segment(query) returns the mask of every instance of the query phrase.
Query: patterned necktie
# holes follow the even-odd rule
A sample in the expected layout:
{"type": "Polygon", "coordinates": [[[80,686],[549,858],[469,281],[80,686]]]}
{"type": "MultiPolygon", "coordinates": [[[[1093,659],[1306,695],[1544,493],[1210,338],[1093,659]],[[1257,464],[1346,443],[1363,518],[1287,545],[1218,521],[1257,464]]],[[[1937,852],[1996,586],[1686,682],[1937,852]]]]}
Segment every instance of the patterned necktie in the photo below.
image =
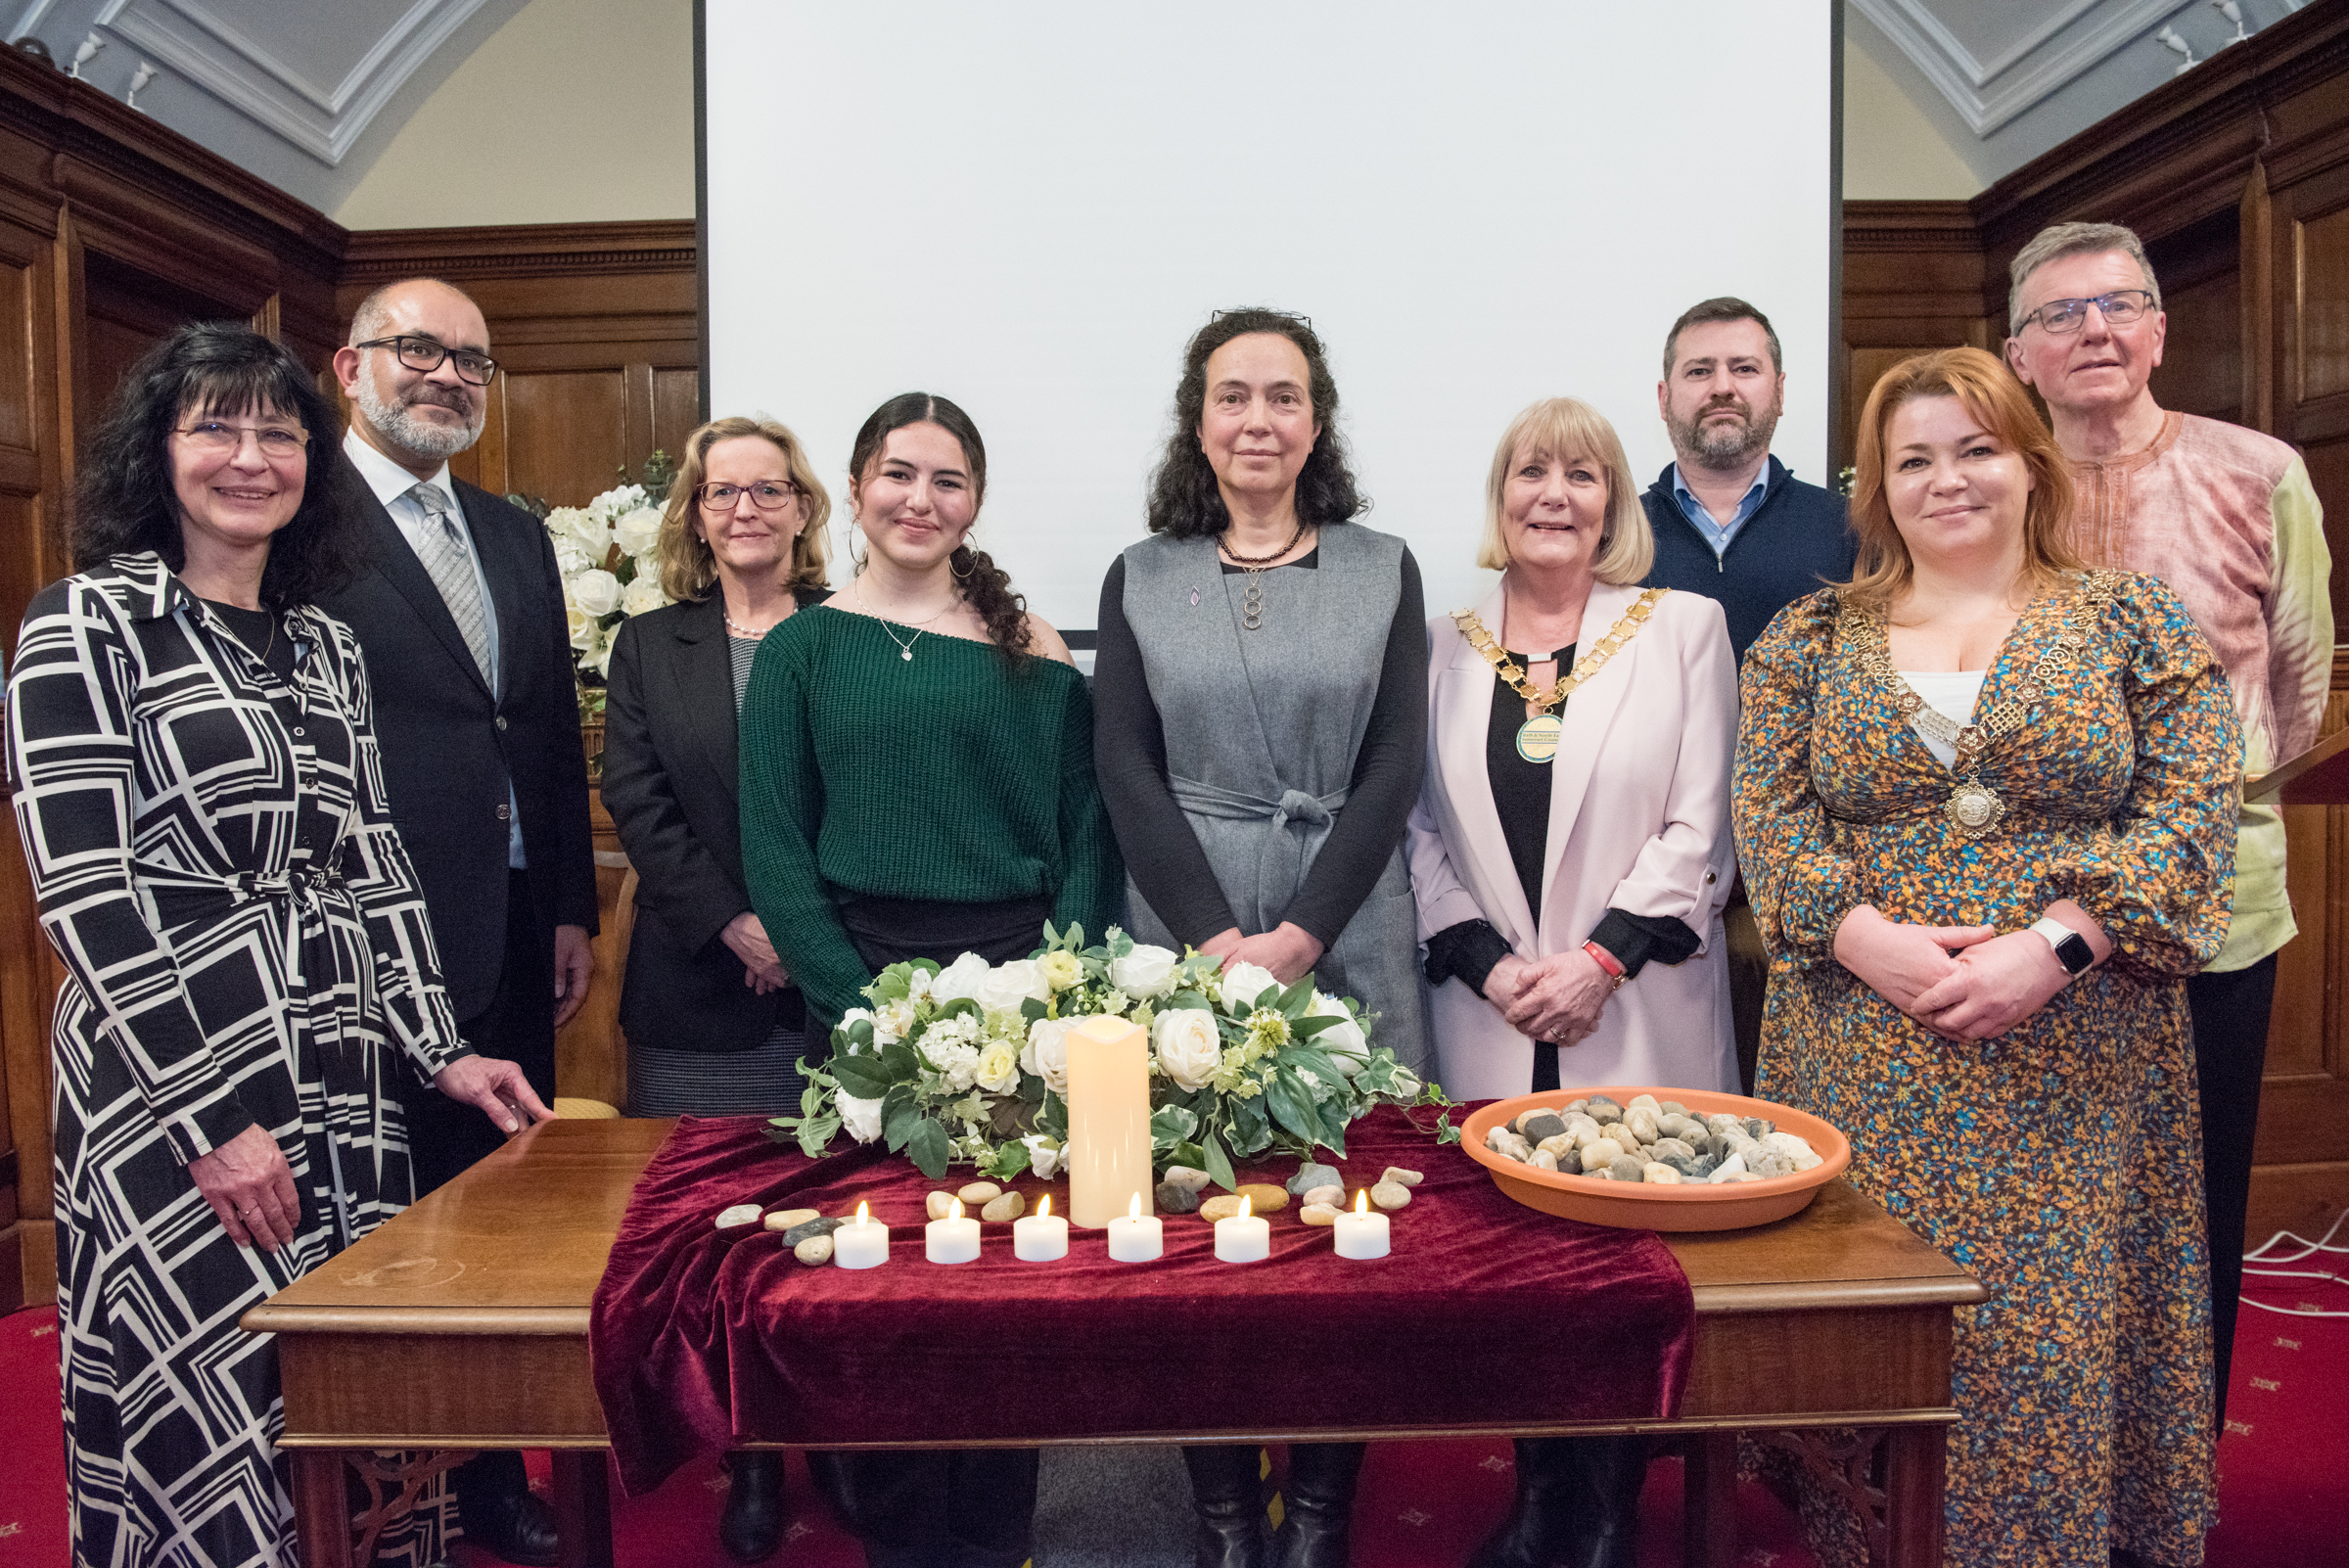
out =
{"type": "Polygon", "coordinates": [[[434,484],[420,482],[408,493],[425,511],[427,520],[418,554],[438,590],[485,680],[494,684],[481,586],[447,495],[434,484]]]}

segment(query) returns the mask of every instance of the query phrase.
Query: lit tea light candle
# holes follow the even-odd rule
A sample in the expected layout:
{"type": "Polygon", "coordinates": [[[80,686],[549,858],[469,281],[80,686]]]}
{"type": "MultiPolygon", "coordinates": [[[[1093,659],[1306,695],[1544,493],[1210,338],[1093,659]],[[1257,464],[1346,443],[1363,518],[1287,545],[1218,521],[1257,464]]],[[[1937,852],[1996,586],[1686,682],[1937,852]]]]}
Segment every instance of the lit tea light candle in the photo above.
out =
{"type": "Polygon", "coordinates": [[[1036,1262],[1060,1260],[1067,1255],[1069,1224],[1067,1218],[1052,1215],[1050,1194],[1041,1197],[1036,1214],[1015,1220],[1013,1224],[1015,1255],[1020,1261],[1036,1262]]]}
{"type": "Polygon", "coordinates": [[[981,1227],[979,1220],[965,1218],[961,1201],[957,1198],[950,1203],[947,1217],[927,1222],[925,1237],[925,1257],[933,1264],[949,1265],[967,1263],[979,1259],[981,1246],[981,1227]]]}
{"type": "Polygon", "coordinates": [[[1237,1263],[1262,1261],[1267,1258],[1269,1249],[1268,1221],[1253,1215],[1251,1201],[1243,1195],[1239,1216],[1217,1221],[1215,1226],[1215,1255],[1219,1261],[1237,1263]]]}
{"type": "Polygon", "coordinates": [[[1371,1212],[1366,1189],[1359,1189],[1356,1211],[1337,1216],[1333,1226],[1334,1244],[1338,1256],[1349,1259],[1369,1260],[1387,1256],[1390,1251],[1390,1222],[1387,1214],[1371,1212]]]}
{"type": "Polygon", "coordinates": [[[833,1262],[835,1267],[852,1269],[870,1268],[886,1263],[889,1258],[889,1226],[871,1222],[868,1204],[860,1201],[854,1222],[841,1226],[833,1232],[834,1247],[833,1262]]]}
{"type": "Polygon", "coordinates": [[[1155,1260],[1163,1255],[1163,1222],[1157,1216],[1141,1214],[1141,1194],[1137,1191],[1132,1195],[1128,1216],[1111,1219],[1107,1226],[1109,1254],[1113,1261],[1137,1262],[1155,1260]]]}

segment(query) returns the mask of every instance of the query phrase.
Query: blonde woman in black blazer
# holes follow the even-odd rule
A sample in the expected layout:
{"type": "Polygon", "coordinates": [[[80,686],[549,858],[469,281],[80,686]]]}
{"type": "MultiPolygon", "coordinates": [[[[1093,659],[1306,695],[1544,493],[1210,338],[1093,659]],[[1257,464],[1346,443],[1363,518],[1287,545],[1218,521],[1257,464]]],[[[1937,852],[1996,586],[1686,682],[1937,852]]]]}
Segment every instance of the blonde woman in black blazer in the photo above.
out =
{"type": "MultiPolygon", "coordinates": [[[[622,623],[609,666],[603,798],[639,881],[619,1018],[628,1044],[631,1115],[797,1114],[804,1083],[794,1063],[810,1049],[801,993],[781,965],[746,893],[738,830],[737,714],[760,638],[798,609],[825,598],[827,496],[794,434],[772,421],[731,417],[705,425],[689,436],[659,535],[663,589],[676,602],[622,623]]],[[[746,1452],[729,1456],[732,1481],[720,1526],[721,1543],[736,1561],[755,1562],[777,1549],[787,1521],[779,1453],[746,1452]]]]}

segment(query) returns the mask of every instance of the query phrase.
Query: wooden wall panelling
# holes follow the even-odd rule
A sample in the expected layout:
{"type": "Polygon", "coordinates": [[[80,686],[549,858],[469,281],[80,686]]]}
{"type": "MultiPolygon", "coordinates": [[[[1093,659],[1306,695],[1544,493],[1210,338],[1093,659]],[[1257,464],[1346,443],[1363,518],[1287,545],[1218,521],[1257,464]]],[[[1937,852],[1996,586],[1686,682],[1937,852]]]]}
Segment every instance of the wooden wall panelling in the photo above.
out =
{"type": "Polygon", "coordinates": [[[1958,346],[1988,346],[1991,341],[1984,317],[1982,251],[1969,207],[1958,202],[1854,202],[1845,203],[1843,218],[1844,268],[1841,351],[1845,361],[1843,403],[1832,411],[1831,450],[1838,468],[1852,464],[1852,436],[1867,394],[1883,372],[1912,353],[1958,346]]]}

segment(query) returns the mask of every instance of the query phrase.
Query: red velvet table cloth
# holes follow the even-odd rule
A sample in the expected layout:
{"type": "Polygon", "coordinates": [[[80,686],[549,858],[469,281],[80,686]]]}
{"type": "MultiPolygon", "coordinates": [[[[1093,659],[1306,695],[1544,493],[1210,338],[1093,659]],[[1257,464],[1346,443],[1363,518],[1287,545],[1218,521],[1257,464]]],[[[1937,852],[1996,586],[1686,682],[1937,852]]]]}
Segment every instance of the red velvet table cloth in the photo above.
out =
{"type": "MultiPolygon", "coordinates": [[[[924,1261],[925,1194],[973,1179],[965,1170],[937,1184],[877,1145],[811,1161],[748,1118],[682,1118],[636,1185],[593,1304],[589,1339],[595,1383],[624,1486],[633,1495],[654,1487],[691,1456],[738,1442],[950,1444],[957,1441],[1535,1423],[1672,1416],[1686,1382],[1695,1330],[1690,1286],[1655,1234],[1589,1226],[1520,1207],[1457,1147],[1441,1147],[1389,1106],[1351,1128],[1343,1170],[1350,1194],[1394,1164],[1426,1173],[1411,1204],[1392,1216],[1392,1254],[1368,1263],[1336,1258],[1329,1229],[1304,1225],[1296,1202],[1270,1216],[1271,1257],[1241,1266],[1215,1260],[1212,1225],[1192,1216],[1165,1216],[1165,1257],[1142,1265],[1110,1262],[1103,1231],[1072,1229],[1068,1258],[1036,1265],[1014,1259],[1010,1224],[987,1224],[979,1261],[949,1268],[924,1261]],[[891,1262],[869,1271],[801,1266],[774,1232],[722,1243],[713,1221],[731,1204],[851,1212],[860,1199],[891,1228],[891,1262]]],[[[1295,1160],[1244,1166],[1240,1177],[1285,1183],[1295,1160]]],[[[1065,1183],[1054,1187],[1054,1213],[1066,1213],[1065,1183]]]]}

